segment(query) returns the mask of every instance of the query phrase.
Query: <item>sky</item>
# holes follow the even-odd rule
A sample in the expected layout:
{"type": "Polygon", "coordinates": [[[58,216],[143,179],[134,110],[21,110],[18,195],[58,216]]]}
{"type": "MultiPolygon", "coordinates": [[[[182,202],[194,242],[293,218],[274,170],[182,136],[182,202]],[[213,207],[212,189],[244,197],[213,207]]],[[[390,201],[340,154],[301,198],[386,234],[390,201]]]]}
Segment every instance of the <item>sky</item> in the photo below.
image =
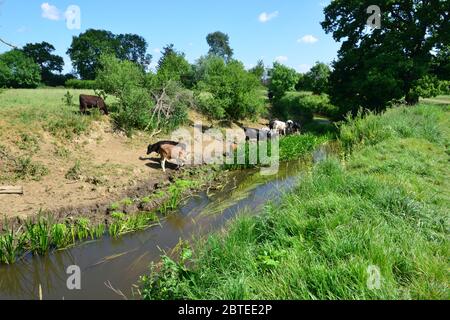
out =
{"type": "MultiPolygon", "coordinates": [[[[229,34],[231,46],[234,50],[234,57],[242,61],[248,69],[261,59],[269,66],[276,60],[305,73],[316,61],[331,63],[336,57],[339,46],[330,35],[325,34],[320,25],[324,18],[323,11],[329,0],[229,0],[225,1],[213,0],[128,0],[124,1],[98,0],[0,0],[0,37],[19,47],[31,43],[46,41],[54,45],[56,49],[55,53],[63,57],[65,62],[64,72],[72,72],[71,62],[66,52],[71,43],[73,37],[91,28],[109,30],[116,34],[125,33],[134,33],[143,36],[149,44],[148,52],[153,55],[153,65],[159,60],[161,50],[166,44],[174,43],[176,49],[185,53],[188,60],[192,63],[209,50],[205,37],[209,32],[220,31],[229,34]],[[66,18],[70,16],[69,5],[78,6],[80,11],[80,28],[75,24],[67,25],[66,18]]],[[[0,43],[0,53],[10,49],[5,44],[0,43]]]]}

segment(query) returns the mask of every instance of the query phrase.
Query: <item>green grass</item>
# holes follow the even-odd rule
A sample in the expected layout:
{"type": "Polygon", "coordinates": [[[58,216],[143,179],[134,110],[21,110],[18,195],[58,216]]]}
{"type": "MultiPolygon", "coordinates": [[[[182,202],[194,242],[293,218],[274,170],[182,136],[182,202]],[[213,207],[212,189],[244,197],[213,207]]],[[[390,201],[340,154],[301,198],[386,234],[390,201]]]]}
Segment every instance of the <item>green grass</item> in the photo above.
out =
{"type": "Polygon", "coordinates": [[[448,217],[450,183],[449,156],[449,109],[428,105],[409,108],[405,107],[389,110],[382,116],[369,115],[366,119],[357,119],[341,127],[340,137],[347,150],[345,162],[329,159],[313,168],[312,172],[302,178],[295,190],[287,194],[280,205],[270,205],[258,216],[242,216],[231,223],[227,232],[213,235],[198,243],[194,252],[185,248],[178,262],[164,256],[160,267],[152,266],[149,275],[142,278],[142,294],[144,299],[449,299],[449,269],[448,217]],[[372,268],[380,271],[380,286],[370,287],[372,268]]]}
{"type": "MultiPolygon", "coordinates": [[[[79,94],[94,94],[93,90],[85,90],[45,88],[41,89],[7,89],[0,93],[0,136],[9,132],[12,130],[28,132],[43,129],[55,136],[62,138],[70,139],[89,130],[92,121],[100,119],[100,114],[95,112],[92,115],[86,116],[79,114],[78,99],[79,94]],[[73,105],[67,106],[64,101],[64,97],[68,91],[73,97],[73,105]]],[[[106,103],[111,103],[110,98],[106,103]]]]}

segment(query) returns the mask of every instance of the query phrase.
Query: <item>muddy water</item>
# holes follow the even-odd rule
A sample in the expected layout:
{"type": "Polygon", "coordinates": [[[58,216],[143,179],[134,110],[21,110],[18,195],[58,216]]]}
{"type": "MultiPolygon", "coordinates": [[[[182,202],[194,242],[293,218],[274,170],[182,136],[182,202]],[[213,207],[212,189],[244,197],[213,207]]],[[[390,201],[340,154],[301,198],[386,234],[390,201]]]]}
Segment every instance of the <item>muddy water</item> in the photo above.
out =
{"type": "MultiPolygon", "coordinates": [[[[11,266],[0,266],[0,299],[38,299],[41,295],[43,299],[124,299],[118,292],[130,299],[137,298],[135,286],[140,276],[146,273],[150,263],[159,261],[161,255],[175,247],[181,239],[188,240],[221,228],[238,214],[254,214],[269,201],[277,201],[283,193],[287,191],[297,183],[309,165],[299,161],[280,164],[279,174],[272,176],[261,176],[258,170],[252,170],[236,172],[231,175],[227,184],[220,190],[200,193],[190,199],[176,212],[156,226],[143,231],[123,236],[119,240],[106,237],[97,241],[89,242],[67,250],[54,252],[44,257],[28,257],[11,266]],[[67,268],[73,265],[79,266],[81,270],[81,290],[68,290],[67,281],[69,276],[66,272],[67,268]]],[[[328,153],[322,148],[314,153],[314,161],[321,161],[328,153]]]]}

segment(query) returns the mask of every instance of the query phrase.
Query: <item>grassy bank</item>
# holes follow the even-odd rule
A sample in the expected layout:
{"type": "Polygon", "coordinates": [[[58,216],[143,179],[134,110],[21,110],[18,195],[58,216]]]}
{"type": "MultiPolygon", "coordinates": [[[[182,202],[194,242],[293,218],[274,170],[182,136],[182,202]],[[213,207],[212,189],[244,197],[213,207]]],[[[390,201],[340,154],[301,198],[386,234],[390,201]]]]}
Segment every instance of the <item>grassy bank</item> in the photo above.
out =
{"type": "Polygon", "coordinates": [[[353,120],[341,128],[340,139],[347,152],[345,163],[331,158],[316,166],[311,173],[303,178],[294,191],[286,195],[281,205],[275,206],[269,204],[263,213],[256,217],[241,217],[231,224],[227,232],[214,235],[196,245],[194,253],[189,249],[184,249],[178,262],[164,256],[161,265],[152,267],[149,275],[142,278],[142,294],[144,299],[449,299],[448,253],[448,216],[450,183],[449,156],[450,108],[427,105],[421,105],[416,107],[391,109],[381,116],[371,115],[353,120]]]}

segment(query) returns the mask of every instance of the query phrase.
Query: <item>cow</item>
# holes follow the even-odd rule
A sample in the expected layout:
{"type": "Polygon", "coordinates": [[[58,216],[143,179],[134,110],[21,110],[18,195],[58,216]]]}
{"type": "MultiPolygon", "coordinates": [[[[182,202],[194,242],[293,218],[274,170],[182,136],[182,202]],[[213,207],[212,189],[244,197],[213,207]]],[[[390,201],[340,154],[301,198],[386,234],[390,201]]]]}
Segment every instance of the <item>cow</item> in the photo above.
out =
{"type": "Polygon", "coordinates": [[[297,122],[295,122],[291,120],[290,119],[287,123],[288,127],[288,132],[289,134],[293,134],[300,133],[301,129],[301,125],[297,122]]]}
{"type": "Polygon", "coordinates": [[[278,120],[272,120],[269,125],[270,130],[274,130],[277,132],[281,135],[286,135],[288,127],[286,123],[278,120]]]}
{"type": "Polygon", "coordinates": [[[166,172],[165,163],[169,160],[175,159],[177,162],[177,170],[184,166],[184,162],[183,162],[186,158],[186,144],[181,144],[177,142],[171,141],[161,141],[154,144],[150,144],[147,149],[147,155],[150,155],[155,152],[159,154],[161,158],[161,166],[164,172],[166,172]]]}
{"type": "Polygon", "coordinates": [[[108,112],[107,107],[104,101],[101,97],[89,95],[85,95],[83,94],[79,96],[80,106],[80,113],[85,114],[89,111],[87,110],[98,108],[104,115],[108,115],[108,112]]]}

